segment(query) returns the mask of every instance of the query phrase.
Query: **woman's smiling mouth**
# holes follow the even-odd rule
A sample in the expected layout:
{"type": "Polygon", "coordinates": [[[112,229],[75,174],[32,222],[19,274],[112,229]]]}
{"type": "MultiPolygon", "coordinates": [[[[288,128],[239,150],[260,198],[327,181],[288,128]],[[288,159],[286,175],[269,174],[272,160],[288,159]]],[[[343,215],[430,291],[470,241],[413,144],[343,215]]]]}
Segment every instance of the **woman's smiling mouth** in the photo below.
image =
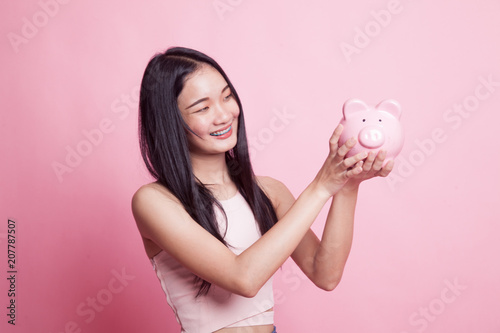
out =
{"type": "Polygon", "coordinates": [[[219,137],[229,133],[232,129],[232,125],[229,125],[226,129],[210,133],[211,136],[219,137]]]}

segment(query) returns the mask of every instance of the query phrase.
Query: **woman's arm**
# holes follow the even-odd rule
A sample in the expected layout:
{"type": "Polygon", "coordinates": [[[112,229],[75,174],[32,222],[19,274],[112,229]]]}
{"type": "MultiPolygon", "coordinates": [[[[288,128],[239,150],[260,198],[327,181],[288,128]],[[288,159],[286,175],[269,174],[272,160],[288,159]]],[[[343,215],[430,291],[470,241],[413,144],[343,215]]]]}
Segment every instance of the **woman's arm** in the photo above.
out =
{"type": "Polygon", "coordinates": [[[291,257],[310,279],[319,287],[326,290],[332,290],[339,284],[350,251],[353,237],[354,216],[359,185],[364,180],[377,176],[387,176],[392,169],[394,162],[390,161],[382,168],[385,157],[385,152],[381,152],[377,155],[370,153],[363,166],[363,172],[350,179],[343,188],[333,196],[322,237],[320,242],[312,231],[308,232],[291,257]]]}
{"type": "Polygon", "coordinates": [[[142,236],[151,240],[199,277],[237,294],[248,297],[254,296],[262,286],[276,271],[292,253],[303,238],[326,202],[334,193],[338,192],[349,179],[362,172],[362,161],[367,155],[362,153],[345,159],[346,154],[354,145],[356,140],[350,140],[339,149],[338,140],[343,127],[339,126],[330,139],[330,152],[324,164],[313,181],[272,228],[256,242],[240,254],[236,255],[195,222],[176,199],[164,189],[149,185],[141,187],[132,198],[132,210],[142,236]]]}

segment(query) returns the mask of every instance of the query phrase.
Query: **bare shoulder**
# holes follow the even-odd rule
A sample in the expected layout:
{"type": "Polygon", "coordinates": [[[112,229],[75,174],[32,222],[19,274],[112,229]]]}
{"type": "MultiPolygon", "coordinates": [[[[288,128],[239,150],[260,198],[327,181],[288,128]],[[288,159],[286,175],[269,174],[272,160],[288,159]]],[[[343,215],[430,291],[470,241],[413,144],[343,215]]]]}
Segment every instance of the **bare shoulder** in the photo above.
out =
{"type": "Polygon", "coordinates": [[[131,201],[132,211],[137,224],[140,230],[142,225],[152,219],[148,218],[157,215],[159,211],[178,209],[182,206],[176,197],[162,185],[155,183],[151,183],[141,186],[134,194],[131,201]]]}
{"type": "Polygon", "coordinates": [[[264,192],[270,196],[274,196],[278,194],[282,191],[288,190],[284,183],[274,178],[267,176],[257,176],[257,180],[258,184],[264,192]]]}
{"type": "Polygon", "coordinates": [[[266,194],[272,202],[276,210],[279,211],[279,207],[289,207],[295,200],[292,194],[285,184],[278,180],[271,177],[265,176],[257,176],[257,182],[261,188],[266,194]]]}
{"type": "Polygon", "coordinates": [[[170,193],[170,191],[163,186],[157,183],[150,183],[142,186],[135,192],[132,198],[132,205],[136,204],[140,204],[141,202],[151,200],[151,199],[155,200],[162,199],[166,200],[177,201],[174,195],[170,193]]]}
{"type": "Polygon", "coordinates": [[[167,189],[160,185],[156,183],[152,183],[141,186],[135,193],[132,198],[132,209],[133,211],[137,210],[141,208],[145,205],[153,204],[158,201],[162,201],[167,200],[167,201],[176,202],[175,197],[167,189]]]}

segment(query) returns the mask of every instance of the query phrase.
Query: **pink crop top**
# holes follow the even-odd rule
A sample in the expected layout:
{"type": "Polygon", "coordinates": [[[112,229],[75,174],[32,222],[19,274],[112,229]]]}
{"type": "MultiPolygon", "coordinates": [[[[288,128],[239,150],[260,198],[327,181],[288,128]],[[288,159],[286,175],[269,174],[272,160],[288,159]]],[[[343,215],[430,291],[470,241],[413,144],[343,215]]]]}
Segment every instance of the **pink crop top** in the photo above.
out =
{"type": "MultiPolygon", "coordinates": [[[[248,298],[232,293],[212,284],[209,294],[195,298],[200,285],[194,284],[195,275],[185,268],[165,251],[161,251],[151,259],[152,263],[165,294],[168,303],[173,310],[177,320],[181,327],[181,332],[194,333],[208,333],[227,327],[249,326],[273,324],[274,318],[273,311],[269,311],[274,305],[272,278],[264,285],[255,297],[248,298]]],[[[259,239],[261,235],[253,214],[249,206],[241,194],[237,193],[233,198],[220,202],[227,216],[228,223],[225,239],[228,243],[230,248],[235,254],[239,254],[259,239]]],[[[217,219],[221,230],[225,230],[225,221],[221,212],[216,208],[217,219]]]]}

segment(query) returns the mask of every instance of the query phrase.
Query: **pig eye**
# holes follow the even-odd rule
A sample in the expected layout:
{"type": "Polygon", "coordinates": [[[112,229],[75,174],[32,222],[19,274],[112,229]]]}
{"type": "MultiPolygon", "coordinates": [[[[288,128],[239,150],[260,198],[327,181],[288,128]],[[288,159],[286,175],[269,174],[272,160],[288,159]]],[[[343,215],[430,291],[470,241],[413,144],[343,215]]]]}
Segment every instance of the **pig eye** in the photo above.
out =
{"type": "Polygon", "coordinates": [[[362,119],[363,122],[367,121],[365,120],[367,119],[362,119]]]}
{"type": "Polygon", "coordinates": [[[379,122],[382,122],[382,119],[379,119],[379,122]]]}

